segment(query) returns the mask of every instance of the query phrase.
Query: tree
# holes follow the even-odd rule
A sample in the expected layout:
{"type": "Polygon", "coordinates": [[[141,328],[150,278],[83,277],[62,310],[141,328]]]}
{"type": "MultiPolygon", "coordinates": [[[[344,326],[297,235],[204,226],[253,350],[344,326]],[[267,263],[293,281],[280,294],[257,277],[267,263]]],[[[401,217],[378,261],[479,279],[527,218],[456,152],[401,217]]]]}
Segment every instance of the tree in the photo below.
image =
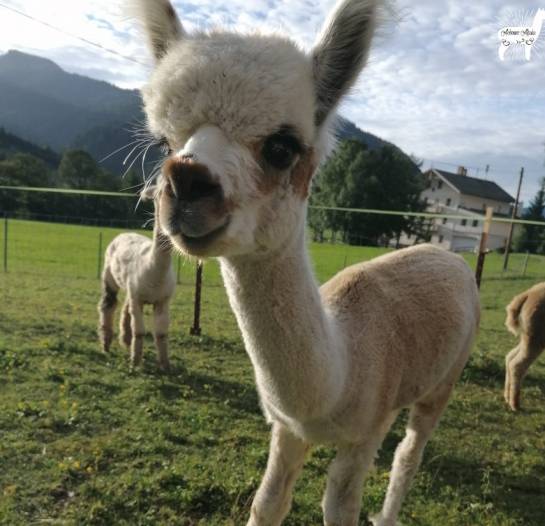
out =
{"type": "Polygon", "coordinates": [[[516,247],[516,251],[545,254],[545,177],[542,179],[540,188],[530,203],[528,208],[521,217],[526,220],[536,221],[540,221],[544,223],[543,227],[535,225],[523,225],[520,235],[517,240],[516,247]]]}
{"type": "MultiPolygon", "coordinates": [[[[411,159],[394,146],[388,145],[369,151],[364,144],[354,140],[347,140],[341,144],[336,154],[331,157],[317,176],[315,192],[311,203],[315,205],[338,207],[378,209],[405,211],[421,211],[424,206],[420,199],[420,194],[424,187],[424,180],[418,168],[411,159]]],[[[331,212],[317,215],[312,212],[310,224],[311,228],[325,228],[341,233],[343,240],[351,244],[378,244],[383,241],[399,236],[402,231],[411,229],[414,221],[401,216],[374,214],[331,212]]]]}
{"type": "MultiPolygon", "coordinates": [[[[0,185],[13,186],[21,186],[38,187],[49,186],[52,178],[52,173],[47,165],[40,159],[30,154],[24,153],[17,153],[10,158],[0,161],[0,185]]],[[[39,213],[44,213],[48,205],[48,197],[44,194],[33,192],[23,192],[3,191],[0,195],[0,210],[5,213],[26,213],[30,212],[39,213]]]]}
{"type": "Polygon", "coordinates": [[[108,189],[112,186],[105,173],[91,156],[90,154],[83,150],[67,150],[63,155],[58,170],[59,181],[64,187],[79,189],[108,189]]]}

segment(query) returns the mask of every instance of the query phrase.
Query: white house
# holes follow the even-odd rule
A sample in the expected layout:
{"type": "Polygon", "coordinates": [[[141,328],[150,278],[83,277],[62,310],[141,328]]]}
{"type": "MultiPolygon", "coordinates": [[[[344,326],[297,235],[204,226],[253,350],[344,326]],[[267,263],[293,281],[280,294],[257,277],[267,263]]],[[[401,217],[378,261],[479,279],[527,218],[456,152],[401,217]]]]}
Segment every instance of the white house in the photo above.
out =
{"type": "MultiPolygon", "coordinates": [[[[484,214],[487,207],[494,207],[494,217],[510,217],[516,200],[493,181],[468,176],[465,167],[459,167],[457,174],[436,169],[431,169],[424,173],[428,183],[427,187],[420,196],[427,202],[427,211],[443,214],[463,215],[465,219],[433,219],[431,226],[431,243],[453,251],[472,251],[478,248],[482,231],[484,214]]],[[[492,222],[488,240],[488,248],[492,250],[503,248],[507,242],[509,227],[509,223],[498,223],[492,222]]],[[[410,245],[414,243],[414,237],[404,234],[400,239],[400,245],[410,245]]]]}

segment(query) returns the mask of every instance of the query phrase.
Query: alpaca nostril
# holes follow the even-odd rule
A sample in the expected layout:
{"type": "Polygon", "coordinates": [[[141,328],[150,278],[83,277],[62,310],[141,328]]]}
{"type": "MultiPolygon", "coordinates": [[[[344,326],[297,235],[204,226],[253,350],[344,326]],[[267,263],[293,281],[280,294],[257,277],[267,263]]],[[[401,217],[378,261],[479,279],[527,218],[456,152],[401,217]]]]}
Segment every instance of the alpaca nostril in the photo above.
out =
{"type": "Polygon", "coordinates": [[[191,162],[188,155],[188,160],[184,157],[180,157],[176,159],[171,159],[165,163],[164,171],[167,181],[167,192],[174,195],[178,200],[186,202],[193,202],[207,198],[221,198],[222,194],[221,186],[214,181],[207,167],[199,163],[191,162]]]}
{"type": "Polygon", "coordinates": [[[213,197],[220,194],[220,189],[219,185],[203,180],[194,180],[191,185],[188,194],[184,198],[184,200],[191,201],[195,201],[209,197],[213,197]]]}

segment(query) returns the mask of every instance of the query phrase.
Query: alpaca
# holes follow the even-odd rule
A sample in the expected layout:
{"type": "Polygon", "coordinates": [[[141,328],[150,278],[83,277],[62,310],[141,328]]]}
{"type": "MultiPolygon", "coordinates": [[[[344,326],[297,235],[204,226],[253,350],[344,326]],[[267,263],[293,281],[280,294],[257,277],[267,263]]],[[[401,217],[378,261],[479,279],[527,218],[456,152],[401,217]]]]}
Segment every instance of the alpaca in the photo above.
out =
{"type": "Polygon", "coordinates": [[[506,355],[506,372],[504,396],[507,403],[514,412],[520,409],[520,397],[522,381],[531,365],[545,349],[545,283],[540,283],[513,298],[506,308],[507,316],[505,324],[509,331],[516,336],[520,336],[520,343],[506,355]]]}
{"type": "MultiPolygon", "coordinates": [[[[170,368],[167,343],[169,320],[169,304],[175,289],[176,279],[171,260],[171,245],[169,239],[160,231],[157,220],[154,226],[153,239],[134,233],[122,233],[115,237],[106,249],[104,269],[102,275],[102,295],[98,306],[99,316],[99,335],[104,353],[108,353],[113,337],[113,319],[117,301],[118,290],[123,289],[127,292],[120,319],[120,343],[129,348],[131,353],[131,364],[134,368],[142,362],[143,338],[145,333],[143,311],[144,304],[152,304],[154,311],[154,339],[157,350],[159,367],[166,372],[170,368]]],[[[156,217],[158,203],[156,201],[156,217]]],[[[141,198],[147,198],[144,193],[141,198]]],[[[148,189],[148,193],[154,190],[148,189]]]]}
{"type": "Polygon", "coordinates": [[[530,26],[504,27],[497,33],[500,40],[500,46],[498,51],[500,60],[504,61],[507,50],[513,45],[524,45],[524,50],[525,58],[528,62],[531,58],[531,53],[532,49],[540,35],[543,24],[545,20],[545,9],[538,9],[530,26]]]}
{"type": "Polygon", "coordinates": [[[328,150],[337,105],[353,84],[366,61],[380,5],[378,0],[341,0],[312,51],[306,54],[286,37],[218,31],[187,34],[168,0],[132,0],[155,59],[155,68],[142,94],[150,132],[171,149],[158,180],[156,199],[160,201],[159,224],[176,248],[191,256],[218,258],[224,283],[253,367],[262,409],[272,429],[269,459],[263,479],[252,504],[248,526],[280,525],[290,509],[292,489],[311,445],[322,443],[337,446],[337,455],[330,468],[323,504],[324,524],[350,526],[358,524],[363,482],[385,435],[403,407],[411,407],[406,436],[397,449],[383,510],[373,521],[376,526],[394,526],[403,499],[420,464],[423,449],[445,408],[452,389],[467,360],[479,322],[479,298],[473,274],[461,257],[429,245],[407,248],[346,269],[319,288],[314,277],[305,244],[306,212],[312,177],[328,150]]]}

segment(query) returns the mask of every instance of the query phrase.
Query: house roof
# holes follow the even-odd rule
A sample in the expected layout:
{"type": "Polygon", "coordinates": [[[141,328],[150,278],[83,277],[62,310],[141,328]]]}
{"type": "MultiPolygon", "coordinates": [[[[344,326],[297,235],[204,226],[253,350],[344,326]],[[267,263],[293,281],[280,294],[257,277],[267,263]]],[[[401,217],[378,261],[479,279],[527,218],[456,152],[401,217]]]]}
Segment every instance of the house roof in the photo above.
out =
{"type": "Polygon", "coordinates": [[[436,169],[432,170],[445,179],[461,193],[465,194],[507,203],[512,203],[516,200],[506,192],[498,185],[492,181],[457,174],[436,169]]]}

